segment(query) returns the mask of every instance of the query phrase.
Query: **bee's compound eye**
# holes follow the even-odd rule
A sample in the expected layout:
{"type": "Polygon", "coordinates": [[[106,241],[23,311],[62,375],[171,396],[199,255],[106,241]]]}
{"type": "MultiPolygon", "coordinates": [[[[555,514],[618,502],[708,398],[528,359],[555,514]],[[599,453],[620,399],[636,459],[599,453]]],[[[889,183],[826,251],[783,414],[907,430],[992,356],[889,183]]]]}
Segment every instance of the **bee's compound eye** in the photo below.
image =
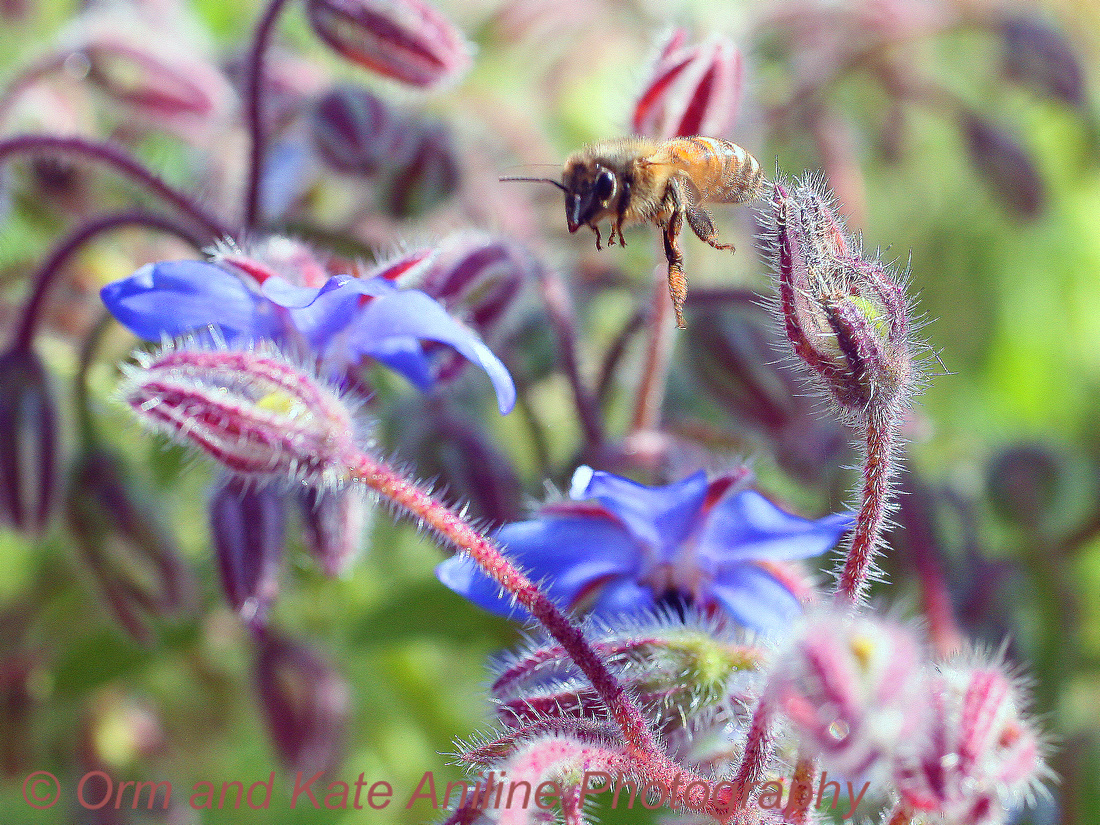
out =
{"type": "Polygon", "coordinates": [[[608,170],[602,170],[595,180],[593,192],[595,198],[601,201],[605,200],[613,194],[615,187],[615,182],[613,173],[608,170]]]}

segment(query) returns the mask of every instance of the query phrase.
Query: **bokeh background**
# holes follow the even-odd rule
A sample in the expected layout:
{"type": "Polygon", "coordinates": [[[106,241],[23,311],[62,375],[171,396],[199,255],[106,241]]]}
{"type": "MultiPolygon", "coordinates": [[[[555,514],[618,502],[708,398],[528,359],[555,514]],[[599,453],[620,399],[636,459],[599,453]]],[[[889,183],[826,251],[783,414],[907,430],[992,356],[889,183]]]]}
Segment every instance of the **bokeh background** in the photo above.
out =
{"type": "MultiPolygon", "coordinates": [[[[576,357],[582,379],[595,387],[616,340],[624,343],[600,400],[610,442],[630,432],[631,399],[645,356],[640,335],[619,335],[646,306],[653,267],[663,263],[656,231],[627,231],[628,248],[597,252],[584,232],[569,237],[556,188],[497,181],[500,175],[556,176],[563,158],[586,142],[626,133],[655,55],[676,26],[694,42],[724,34],[740,49],[744,77],[729,137],[789,176],[820,170],[866,245],[907,267],[926,325],[928,385],[906,424],[907,491],[879,602],[919,616],[929,580],[943,584],[962,630],[981,647],[1004,650],[1033,678],[1034,706],[1054,744],[1050,762],[1061,781],[1024,822],[1093,823],[1100,803],[1100,125],[1097,115],[1100,11],[1092,2],[695,2],[441,0],[438,6],[477,47],[471,72],[441,90],[419,93],[341,62],[312,34],[300,3],[287,7],[272,54],[272,150],[264,185],[270,226],[366,261],[470,227],[516,240],[568,285],[577,322],[576,357]],[[404,168],[350,171],[334,161],[326,140],[367,140],[385,129],[343,134],[316,109],[326,93],[364,88],[424,135],[424,158],[404,168]]],[[[317,656],[310,679],[346,683],[350,711],[335,779],[390,782],[395,802],[380,812],[290,810],[292,779],[257,702],[256,647],[222,596],[205,513],[212,468],[139,432],[109,397],[133,338],[112,325],[86,375],[96,429],[121,459],[128,497],[175,542],[196,589],[189,610],[145,615],[140,644],[104,602],[103,567],[89,564],[80,531],[110,534],[111,522],[94,514],[100,473],[61,491],[59,514],[37,538],[0,527],[0,822],[418,823],[438,818],[426,805],[403,806],[427,770],[443,781],[462,776],[447,754],[490,721],[484,661],[518,639],[516,626],[483,613],[437,583],[432,572],[444,551],[383,509],[367,525],[362,558],[337,580],[324,577],[291,526],[273,625],[317,656]],[[177,804],[197,781],[276,781],[268,811],[90,812],[74,804],[75,781],[94,768],[120,779],[172,781],[177,804]],[[35,812],[22,801],[22,781],[38,769],[56,774],[64,789],[57,807],[35,812]]],[[[753,250],[753,212],[719,208],[717,224],[739,247],[734,257],[684,237],[690,290],[689,331],[679,334],[654,452],[670,476],[750,459],[762,489],[810,517],[840,508],[852,481],[842,431],[812,419],[767,347],[766,317],[730,294],[770,292],[767,266],[753,250]],[[764,398],[792,408],[777,417],[761,413],[764,398]]],[[[154,55],[177,55],[179,46],[228,80],[203,87],[215,103],[200,116],[151,108],[118,91],[150,70],[139,58],[107,84],[76,59],[14,86],[30,67],[87,36],[87,9],[57,0],[0,0],[1,138],[28,130],[114,138],[219,213],[237,208],[246,145],[236,106],[241,61],[261,6],[243,2],[139,0],[120,14],[156,22],[143,45],[154,55]]],[[[508,418],[498,417],[482,376],[470,371],[428,397],[378,370],[370,410],[380,448],[490,521],[517,517],[591,457],[538,287],[530,283],[488,340],[514,371],[523,401],[508,418]]],[[[7,163],[0,179],[0,323],[13,330],[32,272],[66,229],[98,208],[148,200],[133,187],[77,161],[7,163]]],[[[51,370],[69,474],[78,469],[81,425],[72,399],[82,343],[99,319],[98,288],[149,261],[193,254],[180,243],[135,230],[106,236],[80,253],[54,290],[37,347],[51,370]]],[[[201,87],[206,70],[180,68],[201,87]]]]}

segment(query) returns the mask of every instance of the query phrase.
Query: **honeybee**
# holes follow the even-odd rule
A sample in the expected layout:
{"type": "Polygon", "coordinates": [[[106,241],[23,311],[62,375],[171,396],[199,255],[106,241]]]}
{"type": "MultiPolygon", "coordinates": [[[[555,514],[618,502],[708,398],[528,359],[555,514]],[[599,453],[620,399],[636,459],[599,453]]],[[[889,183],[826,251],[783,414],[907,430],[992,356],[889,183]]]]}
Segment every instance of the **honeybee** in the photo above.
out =
{"type": "Polygon", "coordinates": [[[696,235],[714,248],[734,250],[734,245],[719,243],[711,214],[702,206],[705,202],[738,204],[752,201],[760,195],[766,183],[759,162],[743,148],[724,139],[696,136],[662,141],[636,137],[599,141],[572,154],[564,164],[561,182],[548,178],[505,177],[500,180],[548,182],[564,190],[567,225],[571,234],[584,225],[594,229],[597,249],[602,249],[599,222],[606,219],[611,222],[608,244],[626,246],[622,231],[624,225],[652,222],[662,228],[668,268],[668,282],[678,328],[685,328],[683,308],[686,297],[686,282],[678,239],[685,218],[696,235]]]}

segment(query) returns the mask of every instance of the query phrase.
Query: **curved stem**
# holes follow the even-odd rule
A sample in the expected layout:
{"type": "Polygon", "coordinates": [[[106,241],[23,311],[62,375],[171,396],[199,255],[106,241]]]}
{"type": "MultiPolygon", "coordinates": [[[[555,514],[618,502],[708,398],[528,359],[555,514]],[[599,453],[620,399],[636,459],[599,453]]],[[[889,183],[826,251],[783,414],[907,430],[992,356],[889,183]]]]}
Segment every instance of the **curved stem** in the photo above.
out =
{"type": "Polygon", "coordinates": [[[573,309],[568,292],[560,276],[553,271],[544,271],[539,280],[540,288],[557,340],[561,362],[573,392],[576,406],[587,446],[592,454],[597,455],[604,442],[603,426],[595,397],[582,380],[576,354],[576,330],[573,309]]]}
{"type": "Polygon", "coordinates": [[[146,212],[134,210],[109,214],[90,220],[73,231],[56,246],[52,254],[42,263],[34,277],[31,292],[22,311],[20,323],[14,338],[13,348],[29,348],[42,315],[42,308],[50,287],[63,267],[76,252],[99,234],[128,226],[139,226],[159,230],[176,236],[201,249],[206,240],[172,219],[146,212]]]}
{"type": "Polygon", "coordinates": [[[837,593],[853,604],[861,602],[865,596],[869,577],[874,565],[874,555],[879,545],[886,521],[894,464],[893,450],[895,438],[895,424],[889,412],[883,415],[869,415],[866,427],[865,455],[862,467],[861,503],[844,566],[837,587],[837,593]]]}
{"type": "Polygon", "coordinates": [[[104,333],[109,327],[113,319],[109,311],[103,310],[99,318],[82,343],[79,354],[78,370],[74,381],[75,387],[75,401],[78,431],[83,448],[89,451],[98,441],[89,404],[88,372],[104,333]]]}
{"type": "Polygon", "coordinates": [[[757,787],[765,775],[767,767],[773,751],[773,739],[770,708],[766,699],[759,699],[754,711],[746,739],[744,750],[733,783],[741,797],[740,802],[742,806],[748,804],[748,795],[752,788],[757,787]]]}
{"type": "Polygon", "coordinates": [[[642,329],[647,315],[639,308],[628,320],[605,355],[596,386],[595,396],[598,406],[603,404],[612,388],[612,382],[618,366],[635,334],[642,329]]]}
{"type": "Polygon", "coordinates": [[[263,117],[264,79],[264,59],[277,19],[289,0],[271,0],[256,27],[249,54],[246,72],[246,121],[250,138],[250,149],[248,175],[244,211],[244,226],[250,229],[258,224],[261,212],[260,191],[264,159],[265,141],[263,117]]]}
{"type": "Polygon", "coordinates": [[[107,166],[142,186],[181,211],[184,215],[204,229],[212,239],[234,236],[234,232],[187,195],[174,188],[125,151],[109,144],[80,138],[68,138],[36,134],[24,134],[0,141],[0,165],[10,156],[20,154],[69,154],[107,166]]]}
{"type": "Polygon", "coordinates": [[[648,317],[646,352],[643,375],[636,395],[631,428],[632,432],[654,429],[658,425],[666,389],[667,377],[673,344],[675,326],[665,273],[663,267],[658,267],[655,274],[651,311],[648,317]]]}

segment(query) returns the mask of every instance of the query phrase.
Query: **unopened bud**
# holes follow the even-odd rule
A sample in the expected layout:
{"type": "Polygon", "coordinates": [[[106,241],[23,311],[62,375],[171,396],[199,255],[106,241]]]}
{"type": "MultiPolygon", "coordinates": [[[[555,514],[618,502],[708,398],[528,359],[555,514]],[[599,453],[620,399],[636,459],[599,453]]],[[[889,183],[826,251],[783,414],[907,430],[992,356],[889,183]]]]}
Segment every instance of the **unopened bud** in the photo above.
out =
{"type": "Polygon", "coordinates": [[[232,475],[226,475],[216,486],[209,503],[209,512],[211,536],[219,565],[224,593],[230,606],[246,624],[255,629],[266,626],[268,612],[277,595],[285,541],[285,507],[283,497],[270,486],[259,486],[232,475]]]}
{"type": "Polygon", "coordinates": [[[1021,688],[1006,672],[1002,662],[975,662],[945,665],[931,681],[927,698],[921,704],[931,710],[929,734],[913,744],[912,753],[899,761],[893,778],[903,801],[915,811],[938,814],[945,822],[987,825],[1003,822],[1004,813],[1035,794],[1050,772],[1043,759],[1044,745],[1027,714],[1021,688]]]}
{"type": "Polygon", "coordinates": [[[386,77],[419,88],[435,87],[458,79],[472,63],[471,48],[457,28],[433,6],[421,0],[309,0],[306,12],[316,34],[332,48],[346,58],[386,77]]]}
{"type": "Polygon", "coordinates": [[[1081,63],[1072,45],[1064,33],[1049,23],[1032,16],[1013,16],[1001,22],[1000,30],[1004,45],[1003,60],[1004,73],[1007,78],[1030,87],[1041,94],[1063,101],[1074,107],[1083,107],[1085,103],[1085,82],[1081,63]]]}
{"type": "Polygon", "coordinates": [[[963,119],[962,127],[972,163],[985,182],[1006,207],[1021,217],[1028,219],[1037,217],[1046,204],[1045,188],[1033,158],[1014,135],[977,115],[971,114],[963,119]]]}
{"type": "Polygon", "coordinates": [[[431,209],[449,197],[459,188],[460,172],[453,140],[449,131],[440,123],[422,122],[410,126],[412,133],[407,139],[411,142],[407,156],[391,167],[388,187],[382,196],[381,206],[391,215],[400,218],[414,217],[431,209]]]}
{"type": "Polygon", "coordinates": [[[264,632],[260,638],[255,675],[262,711],[280,758],[290,769],[308,776],[335,768],[339,763],[349,716],[350,696],[347,684],[331,666],[306,646],[264,632]]]}
{"type": "Polygon", "coordinates": [[[161,16],[154,21],[146,11],[128,15],[109,6],[92,8],[73,24],[66,45],[87,59],[87,79],[130,114],[149,126],[174,129],[181,136],[197,141],[208,137],[210,128],[231,110],[235,96],[227,78],[211,61],[202,56],[194,40],[188,36],[186,23],[182,20],[167,21],[161,16]]]}
{"type": "Polygon", "coordinates": [[[307,488],[299,494],[302,516],[303,538],[306,548],[320,564],[325,574],[329,576],[337,576],[345,572],[362,551],[368,519],[367,501],[354,486],[335,490],[307,488]]]}
{"type": "Polygon", "coordinates": [[[678,29],[671,33],[650,73],[649,79],[636,104],[632,119],[634,134],[665,139],[681,136],[706,135],[722,137],[730,133],[736,116],[743,84],[742,55],[730,38],[715,34],[699,44],[687,45],[685,31],[678,29]]]}
{"type": "Polygon", "coordinates": [[[923,731],[925,682],[922,650],[914,634],[907,627],[871,616],[854,615],[831,609],[806,616],[773,666],[767,691],[773,705],[790,722],[803,744],[819,755],[826,769],[848,775],[860,775],[872,770],[887,770],[897,747],[911,741],[923,731]]]}
{"type": "Polygon", "coordinates": [[[85,565],[111,614],[135,640],[148,644],[154,639],[153,623],[181,614],[189,608],[193,591],[191,575],[182,561],[176,542],[153,508],[139,499],[118,456],[99,449],[93,449],[78,459],[67,497],[67,514],[70,528],[85,565]]]}
{"type": "Polygon", "coordinates": [[[909,310],[901,278],[875,260],[865,259],[856,242],[849,236],[826,198],[809,181],[793,187],[789,195],[783,184],[777,184],[773,201],[772,248],[779,281],[780,307],[785,332],[796,355],[817,375],[827,395],[849,421],[862,422],[874,415],[889,416],[914,384],[914,361],[909,310]]]}
{"type": "Polygon", "coordinates": [[[331,91],[320,99],[314,108],[310,121],[313,139],[321,157],[335,169],[342,172],[366,175],[376,173],[407,154],[407,119],[394,108],[365,89],[351,86],[342,86],[331,91]]]}
{"type": "Polygon", "coordinates": [[[294,480],[318,487],[339,487],[350,481],[350,467],[358,454],[351,412],[342,399],[323,382],[289,364],[274,352],[183,349],[169,348],[151,356],[142,356],[139,367],[129,369],[120,391],[123,398],[146,426],[165,433],[179,442],[197,446],[234,473],[276,483],[294,480]]]}
{"type": "Polygon", "coordinates": [[[16,347],[0,356],[0,518],[15,529],[31,534],[40,534],[45,528],[56,502],[59,440],[56,406],[49,385],[46,369],[36,354],[28,348],[16,347]]]}

